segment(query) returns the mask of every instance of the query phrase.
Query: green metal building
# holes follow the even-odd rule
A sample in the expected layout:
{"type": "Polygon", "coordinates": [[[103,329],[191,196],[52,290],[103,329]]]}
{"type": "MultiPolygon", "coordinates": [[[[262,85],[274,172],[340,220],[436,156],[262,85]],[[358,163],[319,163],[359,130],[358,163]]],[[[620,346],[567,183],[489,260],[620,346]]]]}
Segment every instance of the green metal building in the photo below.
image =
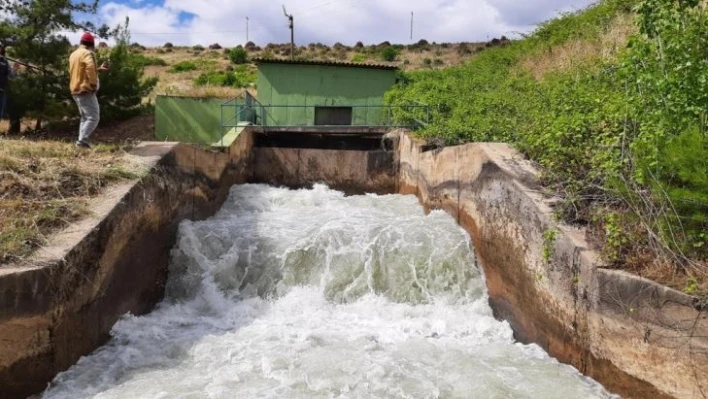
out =
{"type": "Polygon", "coordinates": [[[398,67],[386,65],[349,63],[258,59],[258,99],[261,109],[258,113],[261,120],[259,124],[270,126],[379,126],[389,125],[391,120],[391,109],[383,105],[384,93],[396,83],[398,67]]]}

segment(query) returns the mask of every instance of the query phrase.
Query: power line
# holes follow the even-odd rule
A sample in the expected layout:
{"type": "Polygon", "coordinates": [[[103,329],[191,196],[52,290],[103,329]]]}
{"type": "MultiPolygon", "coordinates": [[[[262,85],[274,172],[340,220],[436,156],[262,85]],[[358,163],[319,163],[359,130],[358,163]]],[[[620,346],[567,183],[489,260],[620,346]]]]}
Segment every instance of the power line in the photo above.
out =
{"type": "Polygon", "coordinates": [[[311,7],[308,9],[304,9],[302,10],[306,12],[303,12],[298,15],[301,17],[312,13],[312,12],[329,5],[343,1],[347,1],[345,0],[332,0],[325,2],[315,6],[311,7]]]}

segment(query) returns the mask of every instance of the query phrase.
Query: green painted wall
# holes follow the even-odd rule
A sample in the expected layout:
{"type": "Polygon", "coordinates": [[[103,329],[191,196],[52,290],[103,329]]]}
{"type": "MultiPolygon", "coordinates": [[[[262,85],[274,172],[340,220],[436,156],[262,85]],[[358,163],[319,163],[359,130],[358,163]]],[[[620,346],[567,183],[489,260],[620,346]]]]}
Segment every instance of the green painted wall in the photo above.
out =
{"type": "MultiPolygon", "coordinates": [[[[390,70],[318,65],[276,64],[263,63],[259,65],[258,86],[258,98],[263,106],[308,106],[304,108],[270,108],[267,112],[267,124],[271,126],[291,126],[314,125],[314,106],[347,106],[358,105],[379,106],[383,104],[384,93],[394,85],[396,80],[396,71],[390,70]]],[[[383,124],[386,114],[381,108],[353,108],[353,125],[376,125],[383,124]]]]}
{"type": "Polygon", "coordinates": [[[209,145],[219,140],[221,136],[221,104],[227,100],[221,99],[207,99],[163,96],[157,96],[155,103],[155,127],[157,139],[163,141],[174,141],[209,145]]]}

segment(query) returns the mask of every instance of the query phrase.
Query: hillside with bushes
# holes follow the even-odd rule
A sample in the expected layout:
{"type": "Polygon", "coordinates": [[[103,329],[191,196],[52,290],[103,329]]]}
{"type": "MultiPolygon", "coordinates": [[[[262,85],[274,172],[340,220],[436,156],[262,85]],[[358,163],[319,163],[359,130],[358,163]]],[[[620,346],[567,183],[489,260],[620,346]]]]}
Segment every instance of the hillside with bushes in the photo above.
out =
{"type": "MultiPolygon", "coordinates": [[[[419,133],[437,146],[477,141],[508,142],[538,164],[548,195],[558,198],[556,209],[558,217],[575,224],[588,226],[588,238],[603,254],[608,265],[637,273],[695,295],[708,296],[708,66],[708,11],[704,2],[693,0],[670,2],[659,0],[604,0],[590,8],[546,22],[525,39],[483,52],[462,66],[405,73],[401,83],[387,94],[389,104],[405,104],[418,100],[433,107],[433,121],[419,133]]],[[[396,117],[403,122],[419,118],[401,108],[396,117]]]]}
{"type": "MultiPolygon", "coordinates": [[[[268,44],[262,47],[250,42],[243,46],[226,48],[216,43],[206,46],[198,45],[190,47],[178,46],[169,43],[157,48],[147,48],[137,43],[131,44],[131,52],[152,61],[146,68],[146,76],[159,78],[159,82],[152,92],[152,97],[159,94],[202,97],[233,97],[246,88],[256,90],[256,67],[252,60],[259,58],[290,58],[290,44],[268,44]]],[[[295,47],[294,59],[309,61],[327,61],[361,63],[382,63],[396,65],[405,71],[426,70],[434,70],[460,64],[469,60],[485,50],[506,45],[510,42],[506,37],[492,39],[485,43],[430,43],[424,39],[409,45],[392,44],[388,42],[371,45],[365,45],[359,42],[352,46],[337,43],[332,46],[316,43],[295,47]]]]}

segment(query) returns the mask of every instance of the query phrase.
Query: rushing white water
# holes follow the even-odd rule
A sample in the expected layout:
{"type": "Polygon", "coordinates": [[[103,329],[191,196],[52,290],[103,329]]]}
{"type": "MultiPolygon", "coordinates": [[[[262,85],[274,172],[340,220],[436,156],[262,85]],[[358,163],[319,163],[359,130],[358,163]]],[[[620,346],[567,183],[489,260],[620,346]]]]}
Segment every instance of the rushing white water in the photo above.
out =
{"type": "Polygon", "coordinates": [[[602,387],[570,367],[556,362],[535,345],[515,344],[509,324],[495,320],[487,303],[482,277],[475,265],[467,234],[444,212],[425,214],[413,196],[344,196],[325,187],[295,191],[259,185],[236,186],[220,212],[208,221],[182,223],[172,258],[166,300],[149,316],[124,318],[113,328],[113,340],[56,378],[44,398],[308,398],[315,397],[368,398],[570,398],[609,397],[602,387]]]}

